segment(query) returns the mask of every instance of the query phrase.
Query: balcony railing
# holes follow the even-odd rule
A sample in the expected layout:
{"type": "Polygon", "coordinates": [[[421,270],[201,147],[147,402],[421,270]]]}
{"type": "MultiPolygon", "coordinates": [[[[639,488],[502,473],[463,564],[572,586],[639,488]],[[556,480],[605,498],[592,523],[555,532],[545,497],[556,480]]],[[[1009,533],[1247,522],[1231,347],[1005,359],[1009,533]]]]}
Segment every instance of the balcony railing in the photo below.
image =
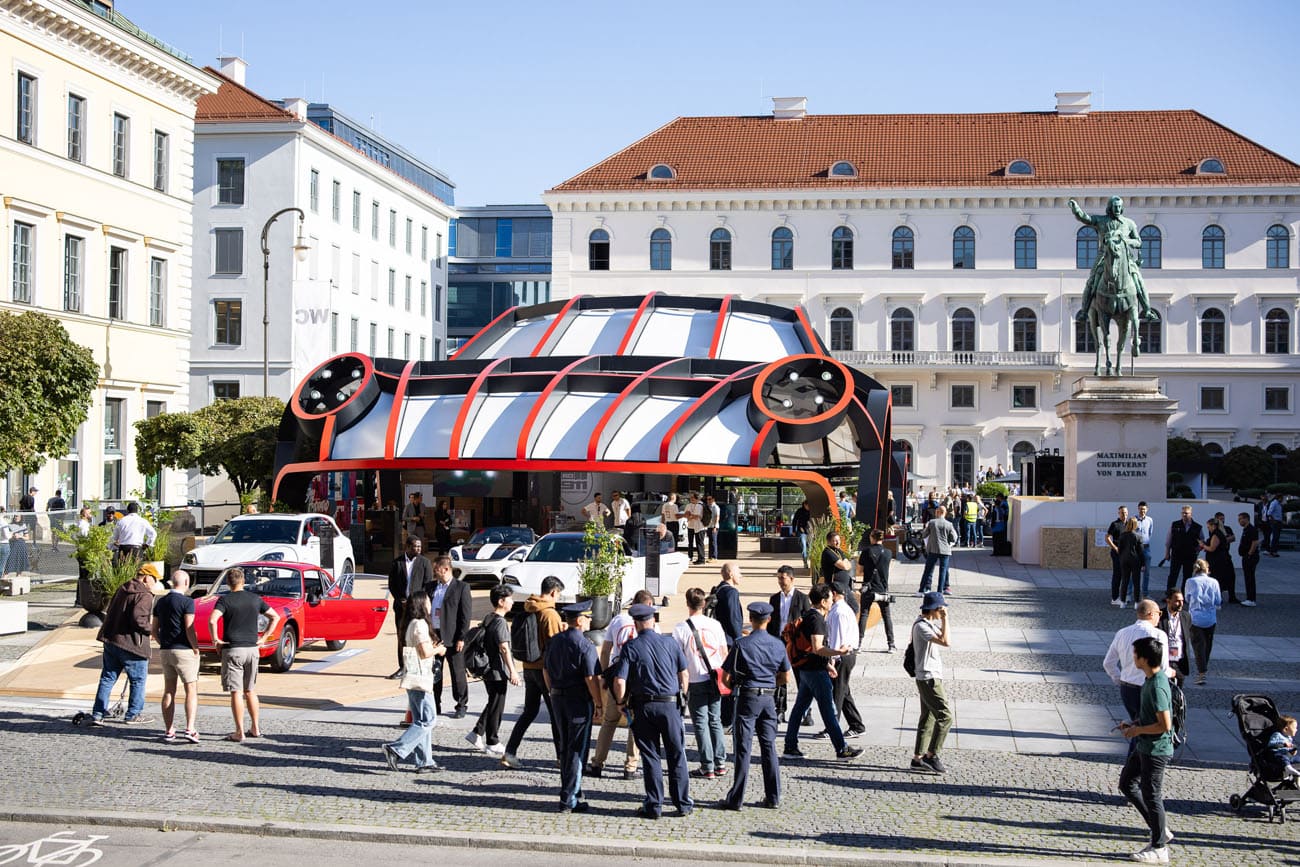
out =
{"type": "Polygon", "coordinates": [[[1058,369],[1064,368],[1060,352],[970,351],[903,351],[875,350],[871,351],[835,351],[831,354],[838,360],[847,364],[865,368],[896,367],[932,368],[937,367],[987,368],[1000,368],[1004,367],[1058,369]]]}

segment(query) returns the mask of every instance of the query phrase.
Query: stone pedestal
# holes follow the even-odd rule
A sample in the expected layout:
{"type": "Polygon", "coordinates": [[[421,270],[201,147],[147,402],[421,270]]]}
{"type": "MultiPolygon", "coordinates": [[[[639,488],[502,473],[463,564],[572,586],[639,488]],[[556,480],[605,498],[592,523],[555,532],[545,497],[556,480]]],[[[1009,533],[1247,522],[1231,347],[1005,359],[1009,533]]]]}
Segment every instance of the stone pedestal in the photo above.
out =
{"type": "Polygon", "coordinates": [[[1057,416],[1063,420],[1065,433],[1064,498],[1068,501],[1126,504],[1133,508],[1138,501],[1163,501],[1166,496],[1167,459],[1166,446],[1168,421],[1178,404],[1161,393],[1157,379],[1146,377],[1102,377],[1088,376],[1077,381],[1071,397],[1057,405],[1057,416]]]}

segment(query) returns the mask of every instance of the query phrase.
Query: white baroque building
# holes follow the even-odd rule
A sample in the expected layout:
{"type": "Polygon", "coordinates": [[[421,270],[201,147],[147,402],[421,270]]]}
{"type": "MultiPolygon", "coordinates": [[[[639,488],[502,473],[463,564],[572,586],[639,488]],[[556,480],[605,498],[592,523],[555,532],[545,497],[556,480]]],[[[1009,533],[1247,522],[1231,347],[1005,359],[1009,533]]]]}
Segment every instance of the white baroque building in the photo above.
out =
{"type": "Polygon", "coordinates": [[[1074,320],[1097,245],[1095,230],[1076,221],[1066,205],[1072,196],[1090,213],[1103,213],[1108,197],[1119,194],[1143,235],[1144,281],[1159,322],[1145,324],[1137,373],[1156,376],[1179,407],[1169,432],[1199,440],[1215,451],[1251,443],[1276,451],[1300,447],[1296,418],[1300,298],[1295,241],[1300,219],[1300,166],[1193,111],[1093,112],[1086,93],[1059,94],[1055,112],[954,115],[808,115],[802,99],[778,99],[772,116],[679,118],[543,195],[553,214],[553,296],[667,293],[724,295],[803,307],[836,355],[892,387],[894,437],[914,454],[914,477],[923,487],[961,481],[982,467],[1015,466],[1020,455],[1065,445],[1055,408],[1094,364],[1093,349],[1074,320]]]}
{"type": "Polygon", "coordinates": [[[7,266],[0,273],[0,308],[14,313],[35,310],[58,318],[74,340],[91,349],[101,372],[89,414],[68,453],[29,477],[9,472],[3,504],[12,509],[28,485],[38,486],[37,509],[61,487],[70,506],[92,499],[118,500],[142,493],[171,504],[185,498],[185,474],[168,471],[148,479],[136,470],[133,423],[160,412],[189,409],[191,226],[194,112],[197,99],[216,90],[218,79],[192,65],[186,57],[143,32],[101,0],[0,0],[0,202],[7,266]]]}

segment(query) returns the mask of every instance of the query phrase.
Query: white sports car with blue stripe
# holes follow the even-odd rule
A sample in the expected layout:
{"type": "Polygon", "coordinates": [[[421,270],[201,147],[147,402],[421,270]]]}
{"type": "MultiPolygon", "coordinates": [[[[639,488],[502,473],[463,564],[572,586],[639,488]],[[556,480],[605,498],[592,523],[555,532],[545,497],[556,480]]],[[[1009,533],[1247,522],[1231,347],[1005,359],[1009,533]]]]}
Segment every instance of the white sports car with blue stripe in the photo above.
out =
{"type": "Polygon", "coordinates": [[[452,561],[453,575],[471,583],[478,581],[491,585],[499,584],[505,568],[508,564],[522,562],[538,538],[528,527],[499,526],[480,529],[466,542],[452,548],[449,555],[452,561]]]}

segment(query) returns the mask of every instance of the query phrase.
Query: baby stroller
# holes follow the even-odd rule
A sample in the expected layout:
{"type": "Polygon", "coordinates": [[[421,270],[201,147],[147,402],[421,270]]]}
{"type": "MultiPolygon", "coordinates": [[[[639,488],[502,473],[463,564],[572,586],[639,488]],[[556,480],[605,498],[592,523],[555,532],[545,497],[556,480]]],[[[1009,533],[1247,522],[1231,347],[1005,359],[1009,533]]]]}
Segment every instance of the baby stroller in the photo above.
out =
{"type": "Polygon", "coordinates": [[[1255,802],[1267,807],[1270,822],[1276,817],[1285,824],[1287,804],[1300,802],[1300,790],[1293,781],[1285,780],[1283,766],[1267,746],[1270,736],[1279,729],[1279,713],[1272,699],[1268,696],[1240,694],[1232,698],[1232,709],[1250,757],[1250,788],[1241,795],[1232,795],[1229,800],[1230,807],[1239,814],[1249,802],[1255,802]]]}

